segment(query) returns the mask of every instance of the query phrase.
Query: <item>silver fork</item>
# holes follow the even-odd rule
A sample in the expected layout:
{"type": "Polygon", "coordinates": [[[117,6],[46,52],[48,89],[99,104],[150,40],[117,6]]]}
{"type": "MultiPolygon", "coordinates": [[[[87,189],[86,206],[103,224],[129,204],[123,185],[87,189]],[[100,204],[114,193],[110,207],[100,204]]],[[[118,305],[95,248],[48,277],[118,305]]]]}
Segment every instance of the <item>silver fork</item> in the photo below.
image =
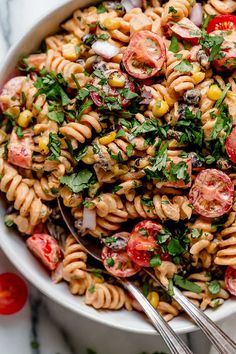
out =
{"type": "MultiPolygon", "coordinates": [[[[170,350],[172,354],[193,354],[191,350],[187,346],[184,342],[174,331],[170,326],[158,312],[154,308],[133,282],[126,279],[116,278],[132,295],[139,303],[144,311],[151,321],[154,327],[161,336],[167,345],[170,350]]],[[[86,250],[90,255],[99,261],[101,261],[101,247],[98,243],[92,242],[86,237],[80,237],[77,232],[73,225],[74,225],[73,219],[64,206],[63,206],[58,197],[58,205],[62,216],[64,221],[68,228],[71,233],[75,238],[86,250]]]]}

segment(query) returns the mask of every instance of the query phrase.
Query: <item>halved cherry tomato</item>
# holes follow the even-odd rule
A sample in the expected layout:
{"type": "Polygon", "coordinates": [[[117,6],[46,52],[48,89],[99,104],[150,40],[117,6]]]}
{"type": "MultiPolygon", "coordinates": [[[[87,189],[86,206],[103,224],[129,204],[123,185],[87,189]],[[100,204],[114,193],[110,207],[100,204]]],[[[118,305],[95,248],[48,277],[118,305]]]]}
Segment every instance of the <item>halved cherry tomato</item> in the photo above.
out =
{"type": "Polygon", "coordinates": [[[1,91],[0,96],[0,107],[2,111],[4,111],[12,105],[12,101],[16,106],[21,104],[20,103],[21,93],[23,84],[26,80],[26,76],[18,76],[13,78],[6,82],[1,91]]]}
{"type": "Polygon", "coordinates": [[[27,286],[25,282],[21,277],[16,274],[12,273],[2,273],[0,276],[0,315],[8,315],[13,314],[21,310],[25,304],[27,300],[28,295],[28,291],[27,286]]]}
{"type": "Polygon", "coordinates": [[[229,136],[227,137],[225,145],[226,150],[227,154],[232,162],[236,163],[236,126],[231,132],[229,136]]]}
{"type": "Polygon", "coordinates": [[[47,234],[34,234],[34,235],[28,238],[26,242],[29,248],[35,256],[39,258],[46,267],[50,270],[55,270],[61,257],[61,251],[59,246],[56,240],[51,236],[47,234]]]}
{"type": "Polygon", "coordinates": [[[33,133],[32,131],[25,131],[24,134],[24,138],[19,139],[16,134],[13,130],[10,137],[10,141],[8,147],[8,162],[14,165],[24,168],[28,169],[31,168],[32,163],[33,147],[33,141],[32,137],[33,133]]]}
{"type": "Polygon", "coordinates": [[[115,276],[120,277],[128,277],[132,276],[142,269],[135,263],[130,259],[126,251],[119,251],[113,250],[105,246],[102,251],[102,258],[104,266],[109,273],[115,276]]]}
{"type": "Polygon", "coordinates": [[[195,45],[199,43],[201,36],[201,32],[199,28],[190,20],[187,18],[183,18],[177,23],[176,23],[172,26],[170,28],[173,33],[182,39],[183,39],[188,42],[189,42],[193,45],[195,45]]]}
{"type": "Polygon", "coordinates": [[[105,93],[105,98],[116,98],[122,107],[124,108],[131,103],[131,99],[126,99],[122,94],[122,93],[119,88],[117,88],[110,86],[108,82],[109,82],[108,78],[113,74],[115,73],[118,75],[122,76],[123,79],[124,77],[124,85],[121,89],[127,89],[132,92],[134,93],[135,91],[135,87],[134,83],[130,80],[129,81],[128,75],[120,70],[114,69],[110,69],[112,70],[107,70],[103,71],[103,76],[107,79],[106,83],[102,82],[102,85],[100,82],[102,81],[101,78],[95,77],[92,84],[99,90],[97,91],[92,91],[91,90],[90,95],[94,103],[99,107],[103,106],[104,107],[109,107],[109,100],[106,101],[108,102],[104,102],[103,98],[105,93]]]}
{"type": "Polygon", "coordinates": [[[213,64],[215,68],[221,71],[224,70],[232,70],[236,68],[236,54],[235,45],[233,41],[229,40],[227,40],[228,37],[226,36],[224,41],[221,46],[220,53],[221,55],[222,53],[222,58],[213,61],[213,64]]]}
{"type": "Polygon", "coordinates": [[[217,30],[226,31],[232,31],[236,30],[236,16],[234,15],[224,14],[226,15],[220,15],[213,18],[208,24],[207,29],[207,33],[210,33],[217,30]]]}
{"type": "Polygon", "coordinates": [[[236,296],[236,269],[232,268],[233,267],[228,266],[225,273],[224,279],[227,290],[233,295],[236,296]]]}
{"type": "Polygon", "coordinates": [[[219,170],[213,169],[206,169],[198,174],[192,187],[190,191],[189,196],[190,203],[192,203],[195,211],[202,216],[211,218],[218,217],[228,212],[232,206],[234,197],[234,188],[233,184],[230,179],[226,174],[219,170]]]}
{"type": "Polygon", "coordinates": [[[126,232],[119,232],[117,233],[112,235],[112,237],[106,238],[103,239],[103,240],[108,248],[118,251],[122,250],[126,250],[127,245],[129,237],[130,237],[130,233],[126,232]]]}
{"type": "Polygon", "coordinates": [[[149,220],[145,220],[138,223],[134,228],[131,233],[130,239],[129,239],[127,247],[127,252],[129,256],[134,262],[140,266],[146,267],[150,267],[150,261],[152,257],[156,254],[161,254],[161,250],[157,244],[155,237],[158,235],[163,226],[156,222],[149,220]]]}
{"type": "Polygon", "coordinates": [[[125,51],[123,57],[123,63],[126,70],[130,75],[136,78],[141,79],[146,79],[150,77],[154,76],[161,72],[162,69],[166,60],[166,48],[164,43],[161,37],[149,31],[145,30],[134,34],[131,38],[129,45],[125,51]]]}

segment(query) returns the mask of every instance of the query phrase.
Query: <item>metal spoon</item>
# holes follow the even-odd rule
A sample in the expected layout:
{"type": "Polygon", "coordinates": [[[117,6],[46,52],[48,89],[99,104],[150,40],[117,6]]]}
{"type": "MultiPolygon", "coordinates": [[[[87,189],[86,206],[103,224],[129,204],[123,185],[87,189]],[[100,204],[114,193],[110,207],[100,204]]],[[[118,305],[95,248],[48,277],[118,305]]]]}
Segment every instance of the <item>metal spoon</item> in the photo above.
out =
{"type": "MultiPolygon", "coordinates": [[[[172,354],[193,354],[192,352],[183,341],[173,330],[170,326],[163,318],[158,311],[156,311],[146,298],[141,292],[134,284],[134,283],[126,279],[117,278],[120,283],[126,288],[139,303],[144,311],[151,321],[153,325],[157,331],[161,336],[167,345],[170,350],[172,354]]],[[[59,198],[57,200],[60,211],[64,221],[70,231],[75,238],[86,250],[91,256],[100,261],[101,261],[101,245],[95,242],[91,242],[88,238],[84,237],[80,237],[74,227],[74,222],[72,216],[68,212],[61,202],[59,198]]]]}

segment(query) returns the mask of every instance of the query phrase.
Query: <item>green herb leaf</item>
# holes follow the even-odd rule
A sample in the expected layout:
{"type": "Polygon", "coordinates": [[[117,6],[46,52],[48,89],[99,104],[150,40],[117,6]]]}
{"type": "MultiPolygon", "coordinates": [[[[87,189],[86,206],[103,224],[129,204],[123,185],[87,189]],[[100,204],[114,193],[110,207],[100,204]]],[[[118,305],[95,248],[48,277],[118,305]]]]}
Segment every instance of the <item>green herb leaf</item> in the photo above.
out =
{"type": "Polygon", "coordinates": [[[215,107],[218,108],[220,107],[222,103],[225,98],[226,95],[228,91],[231,87],[231,85],[232,84],[228,83],[223,90],[220,97],[219,98],[216,102],[215,107]]]}
{"type": "Polygon", "coordinates": [[[215,36],[206,34],[205,33],[200,41],[200,43],[204,49],[210,50],[210,56],[208,60],[210,62],[214,60],[222,58],[223,53],[220,54],[221,44],[223,43],[224,39],[224,37],[219,36],[215,36]]]}
{"type": "Polygon", "coordinates": [[[73,193],[78,193],[86,189],[88,189],[93,182],[94,177],[93,173],[86,169],[83,169],[85,170],[81,170],[78,174],[74,173],[70,175],[64,176],[60,178],[61,183],[67,185],[73,193]]]}
{"type": "Polygon", "coordinates": [[[214,295],[219,293],[221,289],[221,288],[220,284],[218,280],[214,280],[209,283],[208,284],[208,289],[209,293],[213,294],[214,295]]]}
{"type": "Polygon", "coordinates": [[[126,153],[128,157],[131,157],[133,152],[134,148],[132,144],[129,144],[126,148],[126,153]]]}
{"type": "Polygon", "coordinates": [[[6,217],[5,222],[4,220],[4,224],[8,227],[12,227],[14,225],[14,221],[11,219],[6,217]]]}
{"type": "Polygon", "coordinates": [[[112,189],[112,192],[115,193],[122,189],[122,186],[116,185],[118,186],[114,186],[112,189]]]}
{"type": "Polygon", "coordinates": [[[179,45],[178,40],[176,36],[172,36],[171,41],[171,45],[170,43],[169,49],[171,52],[176,53],[179,51],[179,45]]]}
{"type": "Polygon", "coordinates": [[[125,88],[120,90],[119,91],[122,97],[125,97],[123,98],[130,100],[128,99],[132,99],[138,96],[138,94],[134,92],[132,92],[129,88],[125,88]]]}
{"type": "Polygon", "coordinates": [[[97,6],[97,14],[101,14],[107,12],[106,8],[102,5],[104,4],[99,4],[99,6],[97,6]]]}
{"type": "Polygon", "coordinates": [[[64,118],[64,113],[62,112],[51,111],[53,112],[49,112],[47,115],[49,119],[58,123],[58,124],[62,124],[64,122],[65,116],[64,118]]]}
{"type": "Polygon", "coordinates": [[[149,198],[143,197],[141,199],[141,203],[146,206],[151,207],[155,206],[154,205],[153,200],[149,198]]]}
{"type": "Polygon", "coordinates": [[[48,147],[51,152],[51,154],[48,158],[48,160],[58,160],[59,156],[60,158],[61,148],[61,142],[57,134],[55,134],[50,132],[49,137],[49,142],[48,147]]]}
{"type": "Polygon", "coordinates": [[[199,238],[202,234],[202,230],[199,230],[195,228],[191,230],[191,237],[194,239],[199,238]]]}
{"type": "Polygon", "coordinates": [[[183,72],[191,72],[193,70],[193,66],[187,59],[183,59],[179,64],[174,67],[175,72],[176,71],[183,72]]]}
{"type": "Polygon", "coordinates": [[[173,256],[176,256],[181,254],[185,252],[185,250],[182,246],[178,239],[174,238],[171,238],[171,239],[167,247],[168,253],[173,256]]]}
{"type": "Polygon", "coordinates": [[[150,259],[150,267],[155,267],[160,266],[162,262],[161,261],[160,255],[158,254],[154,256],[150,259]]]}
{"type": "Polygon", "coordinates": [[[82,101],[89,95],[89,90],[85,88],[83,88],[79,90],[77,95],[76,98],[82,101]]]}
{"type": "Polygon", "coordinates": [[[86,109],[88,108],[93,104],[93,100],[92,99],[88,99],[85,103],[80,106],[78,113],[77,119],[79,120],[83,114],[86,109]]]}
{"type": "Polygon", "coordinates": [[[196,284],[195,283],[183,278],[182,276],[175,274],[173,278],[174,283],[181,288],[195,293],[200,294],[202,290],[201,287],[196,284]]]}
{"type": "Polygon", "coordinates": [[[95,292],[95,286],[93,283],[88,289],[88,290],[91,294],[95,292]]]}
{"type": "Polygon", "coordinates": [[[22,128],[20,127],[16,127],[16,130],[15,130],[17,137],[21,139],[24,138],[24,134],[22,128]]]}
{"type": "Polygon", "coordinates": [[[108,267],[113,267],[115,263],[112,257],[108,257],[106,260],[106,265],[107,263],[108,267]]]}
{"type": "Polygon", "coordinates": [[[144,282],[143,287],[143,293],[146,298],[147,298],[147,297],[149,293],[149,283],[148,282],[144,282]]]}
{"type": "Polygon", "coordinates": [[[110,35],[106,33],[104,33],[98,36],[97,37],[98,40],[108,40],[110,37],[110,35]]]}
{"type": "Polygon", "coordinates": [[[78,162],[84,157],[88,149],[88,146],[84,146],[78,153],[74,155],[74,159],[78,162]]]}

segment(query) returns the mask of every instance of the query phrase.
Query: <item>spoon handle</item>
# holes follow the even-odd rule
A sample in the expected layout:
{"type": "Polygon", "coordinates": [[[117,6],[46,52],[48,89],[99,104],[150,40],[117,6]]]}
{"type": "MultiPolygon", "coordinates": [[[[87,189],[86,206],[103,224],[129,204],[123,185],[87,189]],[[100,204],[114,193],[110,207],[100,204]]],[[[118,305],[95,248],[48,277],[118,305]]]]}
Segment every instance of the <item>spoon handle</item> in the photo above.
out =
{"type": "Polygon", "coordinates": [[[133,296],[139,303],[143,309],[146,314],[152,322],[153,325],[158,332],[166,343],[172,354],[193,354],[192,352],[186,345],[183,341],[174,331],[170,326],[163,318],[154,308],[149,302],[146,298],[141,292],[132,282],[125,280],[120,280],[123,285],[133,296]]]}
{"type": "Polygon", "coordinates": [[[178,288],[174,287],[174,294],[173,298],[179,303],[186,313],[188,313],[191,318],[195,321],[200,329],[205,333],[208,338],[218,351],[219,353],[224,354],[229,354],[236,353],[236,343],[213,322],[206,314],[195,306],[189,299],[184,296],[178,288]]]}

